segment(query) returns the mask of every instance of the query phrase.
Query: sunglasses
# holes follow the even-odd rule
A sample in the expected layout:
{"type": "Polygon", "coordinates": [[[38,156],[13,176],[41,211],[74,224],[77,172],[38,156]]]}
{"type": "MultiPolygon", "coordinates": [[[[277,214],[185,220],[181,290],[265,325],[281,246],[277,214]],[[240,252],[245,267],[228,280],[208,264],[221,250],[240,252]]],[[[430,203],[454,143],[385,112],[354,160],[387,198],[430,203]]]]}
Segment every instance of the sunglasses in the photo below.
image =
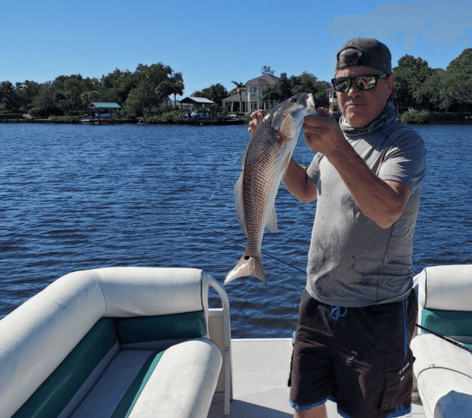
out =
{"type": "Polygon", "coordinates": [[[331,80],[335,90],[340,92],[344,92],[348,91],[351,87],[353,80],[359,90],[370,90],[375,88],[377,84],[378,79],[383,79],[388,78],[388,74],[385,73],[381,75],[373,74],[362,75],[355,77],[344,77],[336,78],[331,80]]]}

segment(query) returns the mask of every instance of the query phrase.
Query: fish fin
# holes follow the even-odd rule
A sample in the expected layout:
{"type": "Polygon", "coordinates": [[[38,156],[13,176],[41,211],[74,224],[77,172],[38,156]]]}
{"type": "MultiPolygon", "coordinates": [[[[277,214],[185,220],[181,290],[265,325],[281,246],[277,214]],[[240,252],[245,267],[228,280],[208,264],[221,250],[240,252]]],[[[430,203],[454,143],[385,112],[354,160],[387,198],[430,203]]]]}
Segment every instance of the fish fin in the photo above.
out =
{"type": "Polygon", "coordinates": [[[242,230],[247,237],[247,231],[244,208],[243,191],[243,181],[244,173],[241,173],[234,187],[235,202],[238,218],[239,223],[242,230]]]}
{"type": "MultiPolygon", "coordinates": [[[[278,232],[278,225],[276,212],[275,207],[275,201],[272,208],[268,208],[266,226],[268,228],[273,232],[278,232]]],[[[289,165],[291,159],[292,151],[286,157],[282,164],[282,171],[284,176],[289,165]]],[[[280,186],[280,183],[275,183],[272,186],[274,189],[270,192],[277,196],[277,191],[280,186]]],[[[275,170],[278,170],[277,166],[275,170]]]]}
{"type": "Polygon", "coordinates": [[[268,216],[267,221],[265,226],[271,231],[275,233],[279,232],[278,231],[277,221],[277,217],[275,207],[273,204],[272,208],[268,208],[268,216]]]}
{"type": "Polygon", "coordinates": [[[293,138],[295,137],[296,127],[296,122],[292,115],[289,112],[283,120],[281,124],[280,130],[278,138],[278,141],[280,144],[284,144],[289,141],[293,138]]]}
{"type": "Polygon", "coordinates": [[[253,257],[248,254],[246,250],[243,254],[237,265],[228,273],[225,279],[224,283],[225,285],[234,280],[238,278],[250,276],[254,276],[266,285],[267,284],[266,277],[263,266],[261,257],[253,257]]]}

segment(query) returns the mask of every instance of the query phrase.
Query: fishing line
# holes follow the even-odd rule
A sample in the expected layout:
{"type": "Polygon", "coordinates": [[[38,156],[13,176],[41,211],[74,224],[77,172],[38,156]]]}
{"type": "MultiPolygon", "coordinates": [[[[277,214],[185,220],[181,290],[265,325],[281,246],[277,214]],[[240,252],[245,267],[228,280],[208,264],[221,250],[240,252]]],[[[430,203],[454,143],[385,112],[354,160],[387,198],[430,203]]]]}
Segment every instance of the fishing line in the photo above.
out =
{"type": "MultiPolygon", "coordinates": [[[[188,235],[192,228],[196,225],[205,230],[205,229],[224,237],[229,240],[244,247],[246,245],[226,235],[211,228],[202,225],[197,223],[204,210],[208,205],[214,196],[219,190],[231,172],[229,170],[225,176],[208,200],[204,206],[199,212],[197,216],[185,233],[180,226],[172,210],[170,210],[172,218],[178,227],[183,236],[188,236],[188,235]]],[[[300,272],[306,275],[306,271],[299,268],[267,253],[262,252],[263,255],[300,272]]],[[[238,155],[237,159],[240,160],[246,149],[242,149],[244,150],[238,155]]]]}
{"type": "Polygon", "coordinates": [[[172,210],[170,209],[169,209],[171,213],[171,215],[174,220],[174,221],[178,227],[181,232],[184,237],[185,235],[185,234],[180,226],[180,225],[176,219],[172,210]]]}
{"type": "MultiPolygon", "coordinates": [[[[246,247],[246,244],[236,240],[222,233],[205,226],[205,227],[199,224],[196,224],[205,230],[208,230],[216,234],[220,235],[229,240],[243,247],[246,247]]],[[[300,272],[306,275],[306,271],[299,268],[282,260],[267,253],[263,251],[260,251],[263,255],[275,260],[300,272]]]]}

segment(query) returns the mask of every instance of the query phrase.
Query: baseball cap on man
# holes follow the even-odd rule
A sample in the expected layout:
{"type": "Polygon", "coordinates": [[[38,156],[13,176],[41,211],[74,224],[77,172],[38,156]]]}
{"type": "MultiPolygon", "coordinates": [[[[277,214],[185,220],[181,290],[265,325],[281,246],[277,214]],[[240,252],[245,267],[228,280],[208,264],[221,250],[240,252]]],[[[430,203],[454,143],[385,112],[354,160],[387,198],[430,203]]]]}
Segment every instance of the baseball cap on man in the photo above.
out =
{"type": "Polygon", "coordinates": [[[344,68],[358,66],[362,66],[374,68],[388,74],[392,74],[391,59],[391,53],[386,45],[373,38],[355,38],[344,43],[338,51],[336,59],[335,71],[344,68]]]}

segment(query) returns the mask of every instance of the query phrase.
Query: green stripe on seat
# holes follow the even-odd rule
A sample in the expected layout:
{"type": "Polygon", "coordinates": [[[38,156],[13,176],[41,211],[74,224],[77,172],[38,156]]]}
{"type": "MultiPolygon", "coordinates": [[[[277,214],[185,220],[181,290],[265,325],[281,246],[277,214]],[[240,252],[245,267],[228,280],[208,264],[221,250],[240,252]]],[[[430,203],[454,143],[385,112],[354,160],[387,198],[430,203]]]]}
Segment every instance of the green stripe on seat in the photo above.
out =
{"type": "MultiPolygon", "coordinates": [[[[101,318],[54,371],[33,394],[19,410],[11,418],[55,418],[61,413],[95,368],[118,341],[112,319],[108,318],[101,318]]],[[[58,341],[53,343],[59,344],[62,342],[58,341]]]]}
{"type": "Polygon", "coordinates": [[[114,412],[111,418],[127,418],[130,414],[141,393],[164,352],[155,351],[148,359],[143,366],[120,402],[117,408],[114,412]]]}
{"type": "Polygon", "coordinates": [[[452,311],[423,309],[421,325],[440,335],[451,336],[455,336],[472,337],[472,312],[462,311],[452,311]]]}
{"type": "Polygon", "coordinates": [[[204,313],[203,311],[194,312],[170,315],[146,317],[120,318],[114,318],[114,320],[120,344],[124,344],[181,339],[200,338],[206,334],[206,325],[204,313]]]}

